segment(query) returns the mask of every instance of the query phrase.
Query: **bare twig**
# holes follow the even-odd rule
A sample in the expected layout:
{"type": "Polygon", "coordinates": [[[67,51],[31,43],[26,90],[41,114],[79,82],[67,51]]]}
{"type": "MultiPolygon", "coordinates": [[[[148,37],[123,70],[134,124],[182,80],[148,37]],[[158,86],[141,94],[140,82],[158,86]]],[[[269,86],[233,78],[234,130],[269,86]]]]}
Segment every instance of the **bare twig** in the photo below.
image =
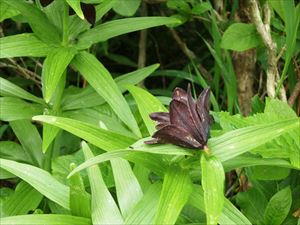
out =
{"type": "MultiPolygon", "coordinates": [[[[142,68],[145,67],[146,63],[146,56],[147,38],[147,30],[145,29],[140,32],[139,47],[138,64],[138,68],[142,68]]],[[[142,2],[141,15],[143,16],[147,16],[147,4],[144,2],[142,2]]]]}
{"type": "Polygon", "coordinates": [[[11,64],[1,62],[0,65],[0,67],[5,68],[11,68],[15,69],[18,73],[27,79],[29,79],[33,81],[38,87],[41,87],[41,81],[40,76],[39,76],[35,73],[27,69],[22,67],[18,64],[12,59],[7,59],[10,63],[11,64]]]}
{"type": "Polygon", "coordinates": [[[291,95],[288,100],[288,104],[292,107],[294,104],[296,100],[300,93],[300,69],[299,65],[298,65],[296,60],[295,59],[293,60],[296,68],[297,77],[297,79],[298,77],[297,82],[295,86],[291,95]]]}
{"type": "MultiPolygon", "coordinates": [[[[275,41],[274,43],[271,36],[270,27],[270,9],[268,5],[268,4],[267,0],[263,8],[264,14],[264,22],[266,23],[263,23],[259,10],[258,5],[256,0],[249,0],[251,16],[252,21],[255,25],[257,30],[261,37],[263,42],[267,48],[268,50],[268,57],[267,80],[267,90],[268,96],[274,98],[275,96],[276,83],[279,78],[279,73],[277,67],[277,60],[276,51],[277,47],[275,41]]],[[[286,101],[287,101],[286,94],[284,89],[283,86],[280,90],[280,96],[281,100],[286,101]]]]}

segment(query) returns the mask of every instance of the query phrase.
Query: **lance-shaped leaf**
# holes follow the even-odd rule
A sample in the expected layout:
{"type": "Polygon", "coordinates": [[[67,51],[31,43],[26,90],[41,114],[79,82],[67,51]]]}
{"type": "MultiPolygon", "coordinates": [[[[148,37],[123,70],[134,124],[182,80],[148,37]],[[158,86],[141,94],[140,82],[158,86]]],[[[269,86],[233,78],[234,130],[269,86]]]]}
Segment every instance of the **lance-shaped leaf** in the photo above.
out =
{"type": "Polygon", "coordinates": [[[206,156],[204,153],[201,158],[201,166],[202,176],[201,180],[204,193],[204,199],[206,215],[207,220],[207,224],[217,224],[219,220],[220,216],[222,212],[224,201],[224,186],[225,176],[223,168],[221,163],[216,157],[212,156],[206,156]]]}
{"type": "Polygon", "coordinates": [[[75,49],[70,48],[66,48],[60,47],[62,48],[57,48],[52,50],[47,56],[44,62],[43,67],[42,76],[43,86],[44,98],[46,102],[49,102],[58,85],[63,73],[73,58],[76,53],[75,49]]]}
{"type": "Polygon", "coordinates": [[[18,1],[4,0],[7,4],[19,11],[26,19],[30,25],[35,34],[43,41],[47,43],[59,44],[61,40],[61,36],[60,33],[57,28],[53,25],[45,14],[44,12],[37,8],[34,4],[25,2],[26,1],[18,1]]]}
{"type": "Polygon", "coordinates": [[[53,48],[49,46],[37,38],[35,34],[31,33],[24,33],[22,34],[14,35],[0,38],[0,43],[1,49],[0,54],[0,58],[24,57],[26,56],[29,57],[43,57],[47,55],[49,51],[53,48]]]}
{"type": "Polygon", "coordinates": [[[96,57],[86,52],[80,52],[74,59],[72,63],[75,68],[79,70],[79,71],[86,79],[90,84],[97,92],[98,94],[102,96],[111,107],[118,116],[133,132],[136,136],[141,137],[140,131],[136,121],[126,101],[118,87],[105,67],[98,61],[96,57]]]}

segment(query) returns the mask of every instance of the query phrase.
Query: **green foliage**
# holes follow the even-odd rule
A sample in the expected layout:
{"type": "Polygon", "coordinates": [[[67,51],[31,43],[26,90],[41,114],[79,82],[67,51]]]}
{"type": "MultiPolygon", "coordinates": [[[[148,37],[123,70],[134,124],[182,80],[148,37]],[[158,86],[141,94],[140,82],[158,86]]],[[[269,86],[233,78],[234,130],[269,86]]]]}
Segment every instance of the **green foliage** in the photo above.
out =
{"type": "MultiPolygon", "coordinates": [[[[297,224],[296,214],[299,207],[300,181],[300,136],[299,103],[290,98],[289,104],[278,99],[264,98],[265,86],[264,70],[268,67],[268,54],[255,25],[250,21],[238,21],[234,19],[241,7],[237,1],[205,1],[192,0],[184,1],[168,0],[165,5],[159,1],[121,0],[54,0],[46,6],[41,6],[42,1],[0,0],[1,37],[0,42],[0,96],[0,180],[0,204],[1,224],[62,224],[237,224],[297,224]],[[153,112],[168,112],[171,94],[174,88],[178,86],[185,88],[187,83],[192,83],[194,98],[204,88],[210,87],[213,119],[210,130],[210,136],[205,150],[184,148],[170,144],[145,145],[157,130],[156,123],[148,117],[153,112]],[[232,50],[242,54],[249,49],[257,49],[257,73],[263,76],[255,77],[253,88],[255,96],[250,102],[252,110],[249,116],[242,116],[241,97],[241,83],[232,50]],[[95,9],[95,24],[88,24],[84,3],[95,9]],[[146,34],[135,32],[156,27],[146,34]],[[69,15],[70,7],[75,11],[75,15],[69,15]]],[[[261,1],[270,4],[272,37],[277,43],[277,60],[280,77],[279,84],[284,86],[288,97],[292,96],[297,84],[300,8],[293,0],[261,1]]]]}

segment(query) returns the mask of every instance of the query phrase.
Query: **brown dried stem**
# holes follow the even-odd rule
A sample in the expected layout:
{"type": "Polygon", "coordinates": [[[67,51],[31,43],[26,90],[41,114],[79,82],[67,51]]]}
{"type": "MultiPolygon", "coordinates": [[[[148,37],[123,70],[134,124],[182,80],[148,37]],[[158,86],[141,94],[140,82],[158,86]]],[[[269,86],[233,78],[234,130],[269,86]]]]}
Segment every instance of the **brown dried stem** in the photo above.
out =
{"type": "MultiPolygon", "coordinates": [[[[257,0],[249,0],[250,8],[250,14],[252,22],[255,24],[257,30],[261,37],[264,44],[268,50],[268,57],[267,80],[267,92],[269,97],[274,98],[275,96],[276,84],[279,79],[279,74],[277,66],[277,48],[276,44],[272,39],[270,29],[270,20],[271,14],[269,6],[267,0],[265,3],[263,8],[264,14],[264,23],[262,20],[258,6],[257,0]]],[[[283,86],[280,90],[280,97],[282,101],[287,101],[286,94],[283,86]]]]}

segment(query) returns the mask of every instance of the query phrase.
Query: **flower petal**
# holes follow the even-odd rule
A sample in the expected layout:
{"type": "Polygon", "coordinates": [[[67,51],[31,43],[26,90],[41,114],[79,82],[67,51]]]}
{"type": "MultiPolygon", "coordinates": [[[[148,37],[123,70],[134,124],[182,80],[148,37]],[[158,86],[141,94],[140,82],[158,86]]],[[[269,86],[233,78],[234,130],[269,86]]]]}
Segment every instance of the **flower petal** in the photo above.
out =
{"type": "Polygon", "coordinates": [[[190,133],[183,128],[172,124],[170,125],[164,126],[163,128],[154,133],[152,137],[157,139],[157,143],[168,143],[190,148],[201,148],[204,146],[196,140],[190,133]]]}
{"type": "Polygon", "coordinates": [[[192,97],[190,85],[188,85],[187,98],[188,108],[194,123],[195,131],[197,134],[197,136],[195,136],[196,139],[200,141],[201,139],[201,144],[204,140],[205,143],[202,144],[207,144],[206,143],[205,136],[205,131],[202,124],[201,125],[201,121],[196,110],[196,104],[193,99],[192,97]]]}
{"type": "Polygon", "coordinates": [[[211,118],[209,114],[209,106],[210,92],[210,88],[205,88],[201,93],[196,103],[196,109],[198,114],[201,121],[202,126],[204,130],[203,136],[204,140],[207,140],[208,138],[209,131],[209,127],[211,123],[211,118]]]}
{"type": "Polygon", "coordinates": [[[183,128],[193,136],[199,142],[203,141],[203,140],[198,138],[199,134],[198,135],[197,129],[195,125],[194,121],[187,105],[181,102],[176,100],[172,100],[170,104],[170,123],[183,128]]]}
{"type": "Polygon", "coordinates": [[[178,87],[176,87],[173,92],[172,97],[173,100],[176,100],[181,102],[185,104],[187,104],[187,92],[184,90],[178,87]]]}
{"type": "Polygon", "coordinates": [[[149,115],[151,119],[160,123],[170,123],[170,116],[168,112],[154,112],[156,113],[152,113],[149,115]]]}

